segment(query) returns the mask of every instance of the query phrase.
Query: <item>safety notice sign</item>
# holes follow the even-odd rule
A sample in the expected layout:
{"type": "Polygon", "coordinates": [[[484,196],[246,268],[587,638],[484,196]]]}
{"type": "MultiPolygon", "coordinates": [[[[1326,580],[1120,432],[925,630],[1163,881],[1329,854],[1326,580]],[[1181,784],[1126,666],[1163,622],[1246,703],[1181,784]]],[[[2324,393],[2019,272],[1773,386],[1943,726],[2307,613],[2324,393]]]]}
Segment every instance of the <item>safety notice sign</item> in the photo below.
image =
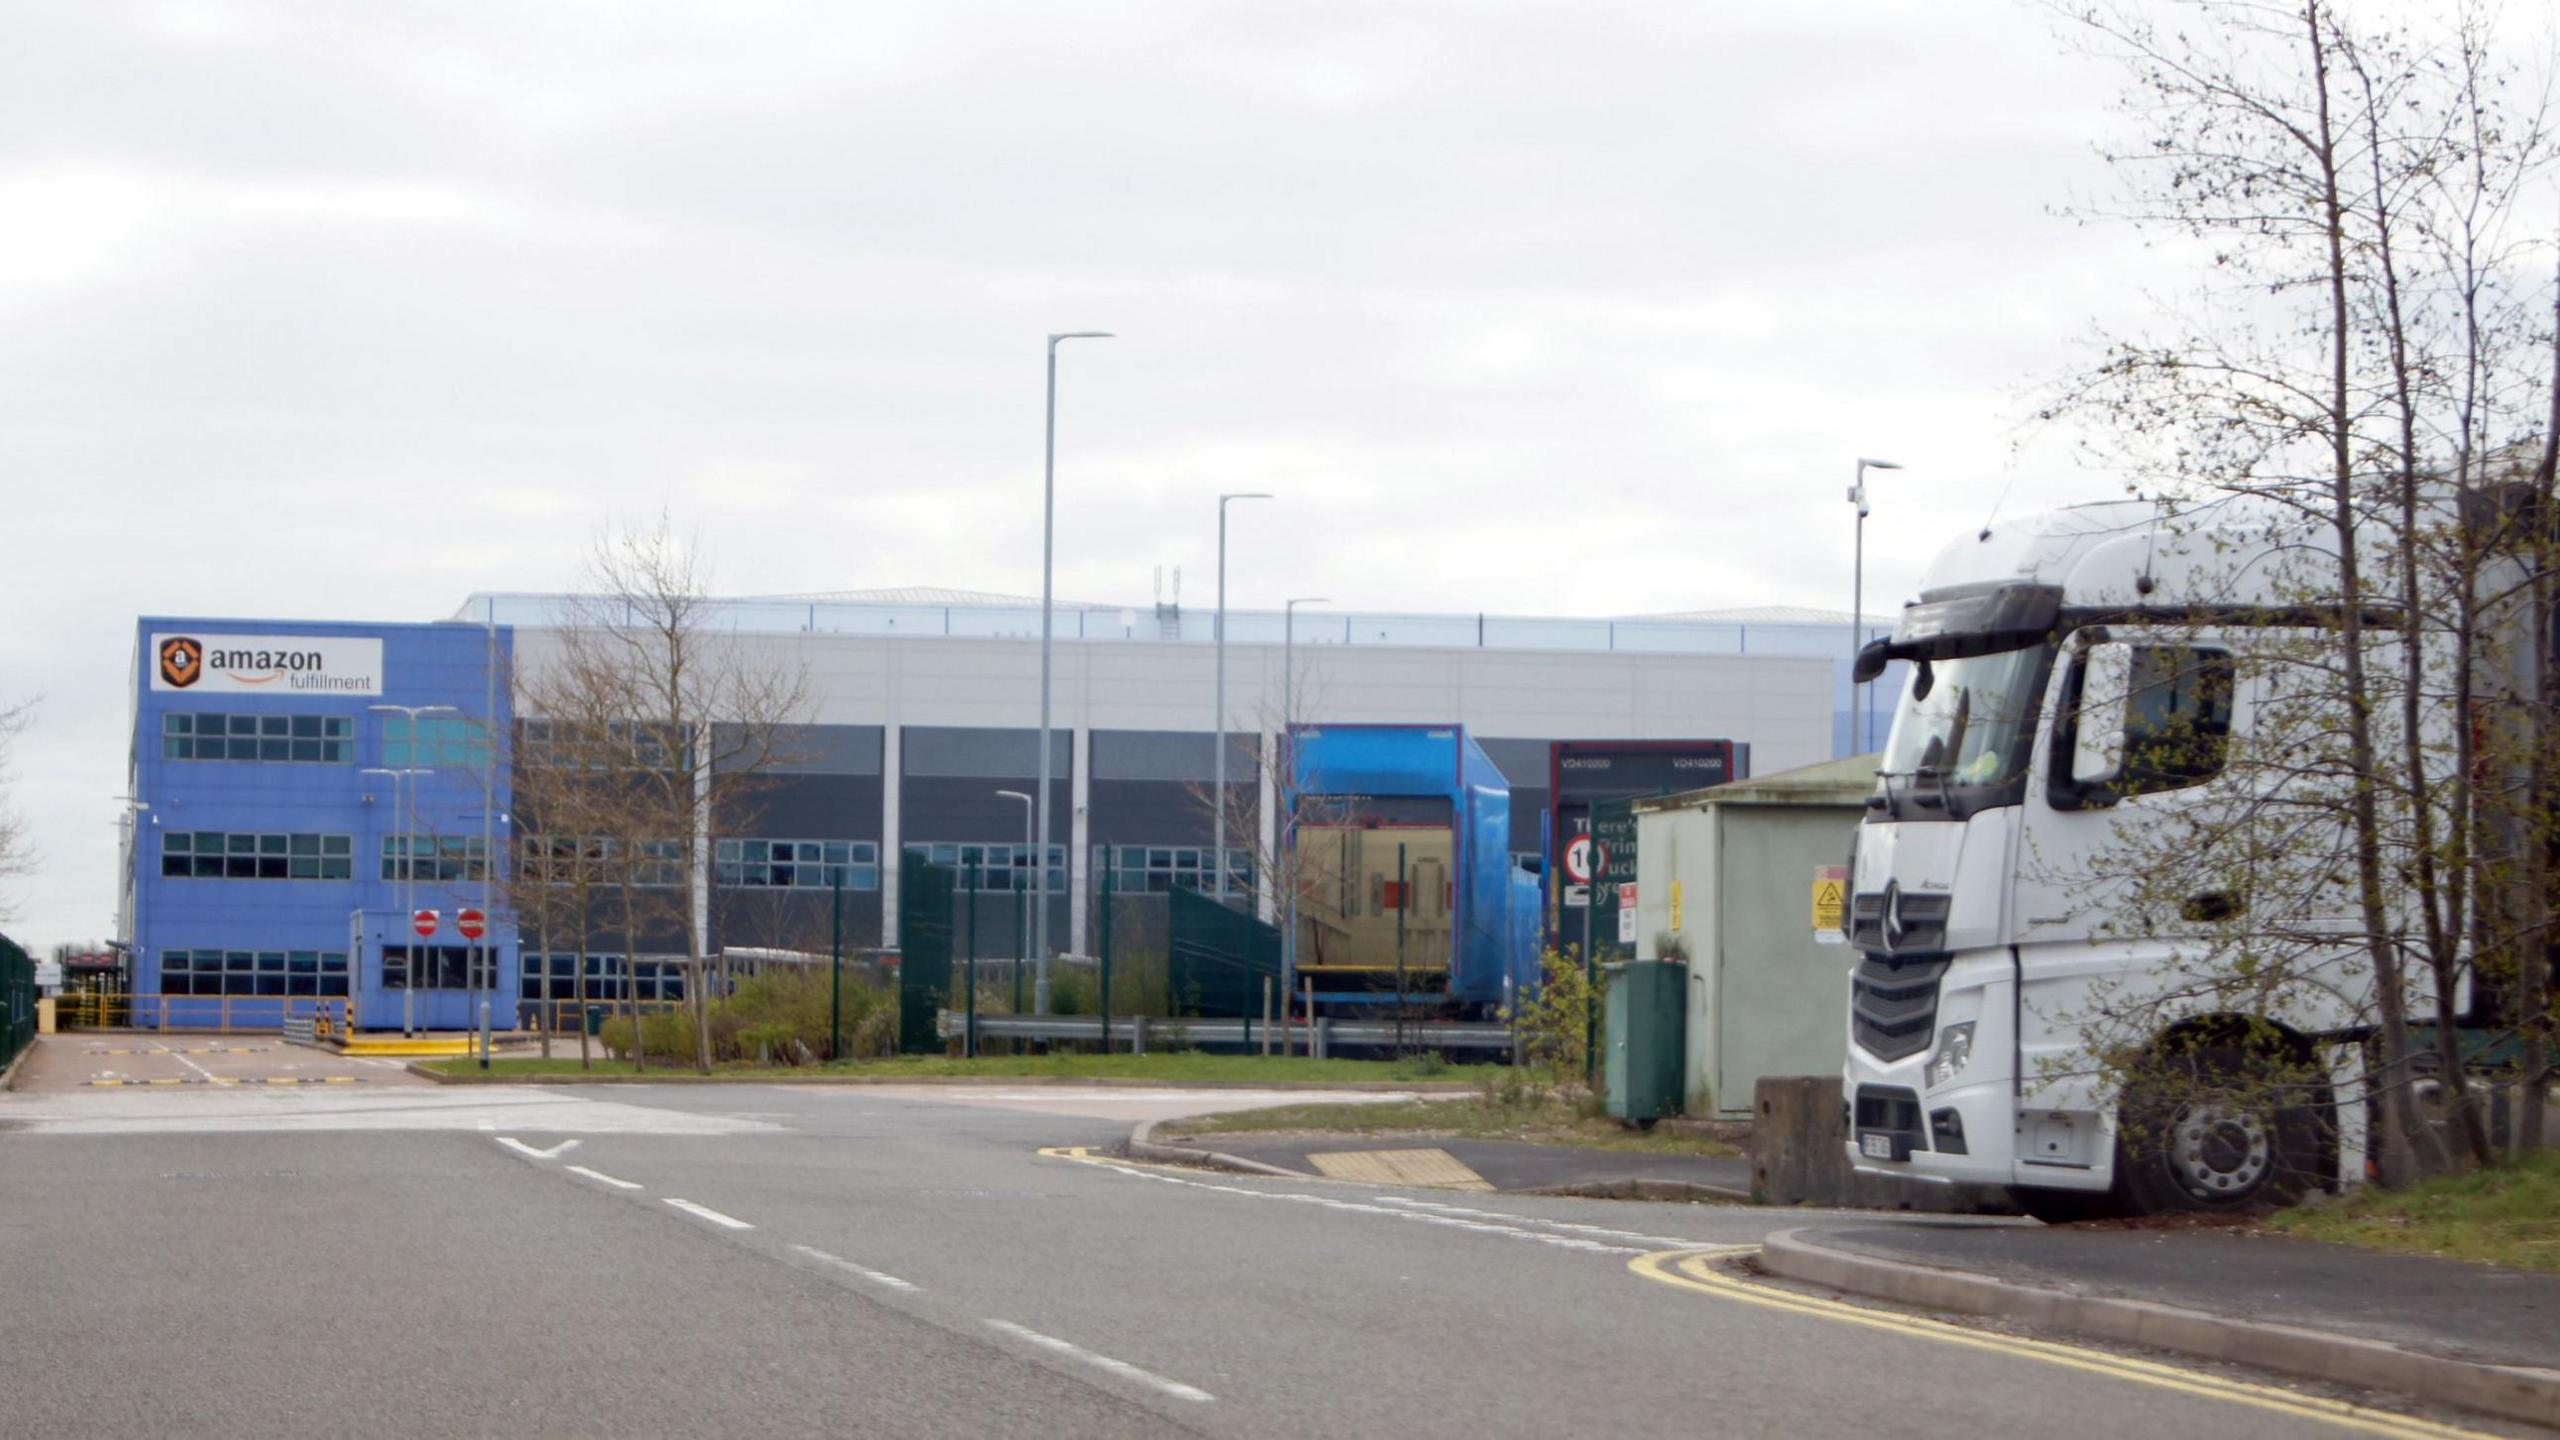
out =
{"type": "Polygon", "coordinates": [[[1817,943],[1838,944],[1845,941],[1847,868],[1843,866],[1817,866],[1811,888],[1811,923],[1817,943]]]}

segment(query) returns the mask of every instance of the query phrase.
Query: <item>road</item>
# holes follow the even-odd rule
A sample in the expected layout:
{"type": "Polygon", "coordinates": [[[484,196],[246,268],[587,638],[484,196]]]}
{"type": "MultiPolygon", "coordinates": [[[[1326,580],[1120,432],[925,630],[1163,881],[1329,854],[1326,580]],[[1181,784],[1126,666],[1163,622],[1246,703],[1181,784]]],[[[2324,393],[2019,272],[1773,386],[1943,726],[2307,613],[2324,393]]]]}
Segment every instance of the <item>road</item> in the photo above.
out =
{"type": "Polygon", "coordinates": [[[1127,1164],[1102,1154],[1135,1116],[1193,1109],[1204,1099],[1172,1092],[910,1087],[646,1086],[459,1088],[390,1084],[321,1087],[40,1088],[0,1098],[0,1435],[703,1434],[743,1433],[1456,1436],[1651,1433],[1870,1437],[2519,1433],[2478,1422],[2364,1411],[2260,1377],[2057,1349],[1801,1298],[1734,1274],[1725,1257],[1808,1213],[1496,1196],[1214,1175],[1127,1164]]]}

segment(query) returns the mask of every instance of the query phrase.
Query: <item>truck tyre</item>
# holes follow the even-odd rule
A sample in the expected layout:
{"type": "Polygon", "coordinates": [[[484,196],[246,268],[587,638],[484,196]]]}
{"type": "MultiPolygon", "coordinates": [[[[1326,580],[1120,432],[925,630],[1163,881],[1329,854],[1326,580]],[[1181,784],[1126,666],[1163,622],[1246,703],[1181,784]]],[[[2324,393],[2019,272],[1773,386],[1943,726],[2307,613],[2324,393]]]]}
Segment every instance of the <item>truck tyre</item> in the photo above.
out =
{"type": "Polygon", "coordinates": [[[2153,1073],[2128,1085],[2120,1107],[2116,1190],[2129,1214],[2230,1213],[2289,1205],[2318,1182],[2325,1089],[2287,1084],[2278,1063],[2227,1044],[2212,1044],[2155,1058],[2153,1073]]]}

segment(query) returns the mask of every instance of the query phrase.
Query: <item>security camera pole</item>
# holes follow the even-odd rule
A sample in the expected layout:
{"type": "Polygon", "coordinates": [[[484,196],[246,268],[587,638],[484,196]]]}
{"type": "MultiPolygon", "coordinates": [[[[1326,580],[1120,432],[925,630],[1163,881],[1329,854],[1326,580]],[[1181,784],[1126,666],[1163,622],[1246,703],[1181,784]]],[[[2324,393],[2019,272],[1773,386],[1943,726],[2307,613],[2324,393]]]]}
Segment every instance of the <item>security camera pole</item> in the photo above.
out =
{"type": "Polygon", "coordinates": [[[1112,338],[1110,332],[1060,332],[1047,336],[1047,399],[1044,468],[1040,706],[1038,738],[1037,838],[1033,858],[1035,878],[1035,1014],[1047,1015],[1050,1001],[1046,848],[1051,829],[1052,756],[1051,733],[1052,691],[1054,514],[1054,479],[1058,345],[1067,340],[1112,338]]]}

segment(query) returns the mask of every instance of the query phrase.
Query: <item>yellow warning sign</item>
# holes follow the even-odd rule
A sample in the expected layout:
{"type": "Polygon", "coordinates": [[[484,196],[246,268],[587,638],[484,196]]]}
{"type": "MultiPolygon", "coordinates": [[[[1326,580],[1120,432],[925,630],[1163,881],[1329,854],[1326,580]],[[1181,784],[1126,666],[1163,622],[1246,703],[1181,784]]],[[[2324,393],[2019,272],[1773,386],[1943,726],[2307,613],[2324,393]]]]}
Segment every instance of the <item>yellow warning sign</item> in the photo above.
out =
{"type": "Polygon", "coordinates": [[[1811,889],[1811,926],[1816,931],[1841,931],[1845,924],[1845,867],[1826,866],[1818,868],[1811,889]]]}
{"type": "Polygon", "coordinates": [[[1684,902],[1683,887],[1680,881],[1675,879],[1670,882],[1669,891],[1670,928],[1676,933],[1684,930],[1684,902]]]}

